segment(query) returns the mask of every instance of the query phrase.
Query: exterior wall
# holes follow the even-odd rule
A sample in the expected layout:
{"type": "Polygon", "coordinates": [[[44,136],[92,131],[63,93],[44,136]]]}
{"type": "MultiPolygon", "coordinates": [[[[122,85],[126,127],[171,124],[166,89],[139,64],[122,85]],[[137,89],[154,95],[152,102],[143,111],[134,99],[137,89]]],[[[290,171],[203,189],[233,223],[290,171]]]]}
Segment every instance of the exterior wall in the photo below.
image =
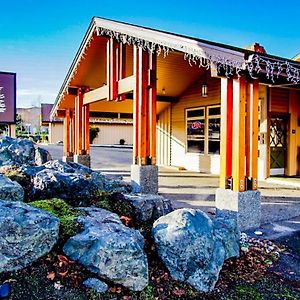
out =
{"type": "Polygon", "coordinates": [[[300,95],[299,91],[291,89],[281,88],[270,88],[269,91],[270,98],[269,101],[269,111],[271,115],[272,113],[279,114],[283,114],[287,115],[289,119],[288,123],[287,138],[287,149],[286,160],[285,175],[289,176],[300,175],[300,126],[299,122],[300,114],[300,95]]]}
{"type": "Polygon", "coordinates": [[[63,123],[49,123],[49,143],[53,143],[52,144],[59,142],[57,141],[63,141],[63,123]]]}
{"type": "Polygon", "coordinates": [[[171,163],[171,105],[164,110],[164,111],[159,114],[157,124],[156,130],[157,134],[157,163],[158,165],[162,165],[169,166],[171,163]]]}
{"type": "Polygon", "coordinates": [[[269,153],[269,131],[268,108],[268,87],[265,85],[259,85],[259,102],[260,108],[259,115],[260,123],[259,132],[260,136],[259,143],[259,147],[258,168],[258,179],[263,180],[269,177],[270,164],[269,153]]]}
{"type": "Polygon", "coordinates": [[[98,127],[100,131],[99,130],[98,137],[94,140],[93,144],[118,144],[120,143],[120,139],[124,139],[125,140],[125,144],[133,144],[133,125],[131,124],[92,124],[91,122],[90,126],[98,127]]]}
{"type": "Polygon", "coordinates": [[[220,166],[220,155],[211,155],[195,153],[186,153],[186,142],[187,136],[186,131],[185,110],[188,108],[193,108],[203,106],[220,104],[221,88],[221,83],[219,78],[209,78],[207,79],[201,78],[189,87],[180,98],[179,102],[172,104],[171,121],[171,165],[183,167],[188,170],[204,172],[209,172],[215,174],[219,174],[220,166]],[[201,97],[201,86],[205,79],[208,87],[208,97],[201,97]]]}

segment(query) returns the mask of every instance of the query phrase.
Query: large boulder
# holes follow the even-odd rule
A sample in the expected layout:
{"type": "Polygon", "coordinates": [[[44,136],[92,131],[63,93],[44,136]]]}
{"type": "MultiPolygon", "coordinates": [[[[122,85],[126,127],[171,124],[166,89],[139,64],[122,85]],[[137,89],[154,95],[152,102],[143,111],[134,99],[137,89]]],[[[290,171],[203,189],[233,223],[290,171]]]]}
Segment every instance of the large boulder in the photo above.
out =
{"type": "Polygon", "coordinates": [[[189,209],[179,209],[159,218],[153,225],[152,233],[157,247],[158,253],[169,270],[172,277],[177,280],[188,282],[194,286],[197,290],[204,292],[211,291],[214,287],[218,279],[218,276],[225,259],[239,254],[239,236],[236,224],[228,222],[224,224],[220,218],[216,222],[211,220],[205,213],[199,210],[189,209]],[[226,238],[226,232],[230,235],[226,238]],[[232,251],[231,247],[235,248],[232,251]]]}
{"type": "Polygon", "coordinates": [[[137,231],[124,226],[117,215],[106,210],[94,208],[82,208],[87,215],[83,217],[79,217],[78,221],[83,225],[84,231],[68,240],[63,249],[66,255],[72,259],[78,261],[85,266],[91,271],[101,277],[122,285],[134,291],[141,291],[148,285],[148,265],[147,258],[144,252],[144,237],[137,231]]]}
{"type": "Polygon", "coordinates": [[[132,211],[136,220],[139,221],[153,221],[164,215],[165,215],[173,211],[172,205],[170,200],[166,199],[163,197],[158,195],[144,194],[124,194],[124,200],[128,202],[132,208],[132,211]]]}
{"type": "Polygon", "coordinates": [[[17,270],[25,267],[31,264],[31,263],[49,252],[58,240],[59,230],[59,220],[55,217],[42,210],[33,207],[24,203],[5,201],[0,200],[0,272],[5,272],[17,270]]]}
{"type": "Polygon", "coordinates": [[[24,191],[21,185],[18,183],[1,174],[0,175],[0,199],[2,200],[15,201],[24,201],[24,191]]]}
{"type": "Polygon", "coordinates": [[[110,180],[100,173],[92,171],[91,169],[76,163],[69,163],[58,160],[54,160],[46,163],[43,166],[31,168],[27,168],[26,173],[31,172],[32,176],[32,186],[31,197],[32,199],[61,198],[70,204],[77,206],[86,205],[90,199],[94,199],[99,191],[111,192],[112,191],[127,191],[127,189],[121,185],[119,185],[114,181],[110,180]],[[39,172],[38,168],[42,168],[39,172]]]}
{"type": "Polygon", "coordinates": [[[15,139],[5,136],[0,141],[0,166],[5,165],[15,165],[19,166],[24,164],[29,165],[36,165],[36,163],[40,164],[45,162],[51,158],[51,157],[48,151],[37,147],[35,145],[33,142],[27,139],[15,139]]]}

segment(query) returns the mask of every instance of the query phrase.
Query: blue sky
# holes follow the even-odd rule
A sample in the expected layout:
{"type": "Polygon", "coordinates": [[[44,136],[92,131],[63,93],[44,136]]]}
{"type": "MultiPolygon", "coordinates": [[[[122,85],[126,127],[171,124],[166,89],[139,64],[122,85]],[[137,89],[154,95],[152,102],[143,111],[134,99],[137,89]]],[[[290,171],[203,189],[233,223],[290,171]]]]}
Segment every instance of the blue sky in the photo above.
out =
{"type": "Polygon", "coordinates": [[[237,1],[233,3],[226,1],[203,1],[199,0],[181,1],[124,1],[110,1],[86,0],[82,1],[32,0],[0,0],[0,71],[9,71],[17,73],[17,107],[26,107],[44,102],[53,103],[79,45],[93,16],[103,17],[188,35],[241,47],[257,42],[261,43],[270,54],[291,58],[300,52],[300,29],[299,16],[300,2],[292,0],[283,2],[271,1],[237,1]]]}

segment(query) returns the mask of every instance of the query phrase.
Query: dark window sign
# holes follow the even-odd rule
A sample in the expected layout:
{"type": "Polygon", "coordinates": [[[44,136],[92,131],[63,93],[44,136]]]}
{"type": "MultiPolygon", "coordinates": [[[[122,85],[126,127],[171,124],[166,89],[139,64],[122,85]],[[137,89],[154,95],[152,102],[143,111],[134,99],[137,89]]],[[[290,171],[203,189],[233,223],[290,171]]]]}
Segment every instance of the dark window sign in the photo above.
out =
{"type": "Polygon", "coordinates": [[[8,124],[17,122],[16,121],[16,74],[14,73],[0,72],[0,123],[8,124]]]}

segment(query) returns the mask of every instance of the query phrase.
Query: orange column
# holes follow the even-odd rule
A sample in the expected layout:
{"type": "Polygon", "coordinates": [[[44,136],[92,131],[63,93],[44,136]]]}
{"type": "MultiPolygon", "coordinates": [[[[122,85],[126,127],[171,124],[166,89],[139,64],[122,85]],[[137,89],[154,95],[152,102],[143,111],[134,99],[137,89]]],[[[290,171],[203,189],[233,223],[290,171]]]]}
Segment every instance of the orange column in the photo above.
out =
{"type": "Polygon", "coordinates": [[[89,154],[90,152],[90,141],[89,124],[89,111],[90,113],[89,105],[85,105],[83,109],[84,109],[84,146],[85,154],[89,154]]]}
{"type": "Polygon", "coordinates": [[[134,74],[136,77],[136,84],[134,92],[134,164],[145,165],[152,164],[156,165],[156,56],[145,51],[141,48],[135,46],[134,51],[134,74]]]}
{"type": "Polygon", "coordinates": [[[246,176],[248,179],[248,184],[247,189],[252,190],[257,190],[258,156],[258,112],[259,90],[259,83],[257,79],[253,81],[248,83],[247,86],[247,103],[246,126],[246,176]]]}
{"type": "Polygon", "coordinates": [[[229,188],[229,180],[232,176],[232,142],[233,144],[232,135],[233,108],[233,78],[221,78],[221,129],[220,152],[220,187],[226,189],[224,188],[229,188]]]}
{"type": "Polygon", "coordinates": [[[246,80],[244,76],[233,80],[233,126],[232,134],[233,132],[232,161],[232,174],[233,184],[232,189],[235,191],[245,191],[245,127],[245,116],[246,94],[246,80]]]}
{"type": "Polygon", "coordinates": [[[71,139],[71,143],[70,148],[72,155],[75,153],[75,113],[74,109],[70,109],[70,123],[71,139]]]}
{"type": "Polygon", "coordinates": [[[151,164],[155,165],[156,163],[156,124],[157,120],[156,117],[157,113],[156,110],[157,90],[156,86],[157,76],[157,58],[156,53],[154,54],[149,54],[150,58],[149,59],[149,73],[148,71],[149,76],[148,81],[149,79],[149,97],[148,101],[149,105],[149,121],[150,141],[150,152],[151,164]]]}
{"type": "Polygon", "coordinates": [[[71,114],[70,109],[66,109],[65,111],[65,115],[63,124],[64,136],[64,146],[63,155],[67,157],[71,156],[71,118],[71,114]]]}
{"type": "Polygon", "coordinates": [[[75,99],[75,154],[80,155],[82,154],[83,146],[83,91],[81,87],[80,89],[79,87],[77,96],[75,99]]]}

